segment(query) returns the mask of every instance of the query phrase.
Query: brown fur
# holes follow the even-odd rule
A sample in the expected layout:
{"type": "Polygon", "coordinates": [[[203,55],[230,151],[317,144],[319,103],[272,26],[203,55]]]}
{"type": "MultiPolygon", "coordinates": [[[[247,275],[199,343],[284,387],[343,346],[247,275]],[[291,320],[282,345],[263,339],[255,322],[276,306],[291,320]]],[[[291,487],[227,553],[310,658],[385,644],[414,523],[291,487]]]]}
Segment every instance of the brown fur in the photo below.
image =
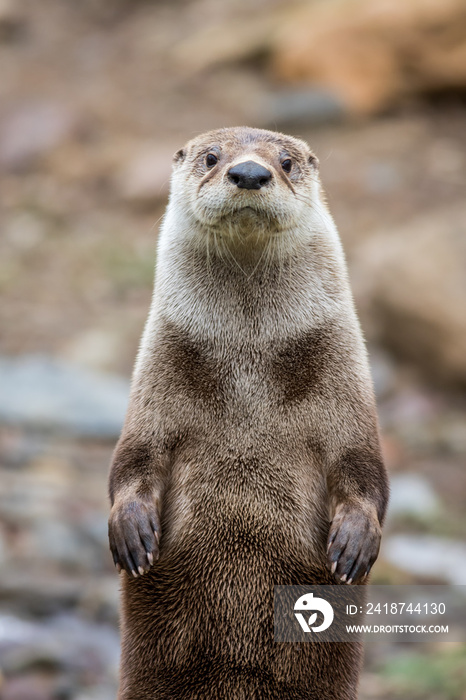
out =
{"type": "MultiPolygon", "coordinates": [[[[126,570],[122,575],[122,650],[120,700],[206,699],[355,700],[362,654],[359,644],[280,644],[273,642],[273,586],[281,584],[333,584],[351,577],[361,583],[377,555],[388,492],[379,445],[376,413],[364,348],[345,279],[344,267],[326,235],[315,234],[308,243],[286,255],[286,260],[269,259],[261,266],[261,257],[239,250],[236,265],[217,247],[209,250],[181,243],[164,264],[175,262],[174,272],[182,275],[169,295],[163,286],[163,267],[157,272],[160,288],[136,368],[128,417],[114,456],[110,479],[110,540],[115,562],[126,570]],[[171,314],[184,283],[192,292],[178,322],[171,314]],[[316,306],[309,315],[299,300],[309,277],[316,306]]],[[[223,186],[223,174],[236,157],[251,147],[276,175],[272,184],[283,197],[304,196],[307,181],[316,177],[315,160],[305,144],[286,136],[258,130],[228,129],[203,135],[177,154],[175,166],[206,188],[223,186]],[[286,185],[277,172],[283,150],[297,160],[286,185]],[[218,168],[206,173],[203,157],[218,146],[220,157],[218,168]]],[[[270,216],[270,231],[286,231],[280,211],[270,216]]],[[[225,226],[222,220],[205,224],[205,233],[225,226]]]]}

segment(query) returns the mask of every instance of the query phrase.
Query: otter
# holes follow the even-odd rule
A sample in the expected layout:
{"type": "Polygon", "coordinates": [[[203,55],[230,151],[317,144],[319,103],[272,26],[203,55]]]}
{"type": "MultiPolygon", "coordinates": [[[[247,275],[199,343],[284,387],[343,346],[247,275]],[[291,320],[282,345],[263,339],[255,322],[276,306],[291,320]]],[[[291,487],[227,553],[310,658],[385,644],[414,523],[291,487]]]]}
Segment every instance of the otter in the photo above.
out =
{"type": "Polygon", "coordinates": [[[170,198],[159,236],[153,301],[135,365],[127,417],[113,457],[109,481],[110,503],[109,544],[122,581],[122,647],[119,700],[212,699],[355,700],[363,651],[358,643],[275,644],[272,619],[274,585],[308,584],[364,584],[377,557],[388,496],[387,478],[381,453],[375,403],[366,350],[352,299],[341,243],[321,189],[317,159],[304,141],[279,133],[239,126],[212,131],[195,138],[175,154],[170,198]]]}

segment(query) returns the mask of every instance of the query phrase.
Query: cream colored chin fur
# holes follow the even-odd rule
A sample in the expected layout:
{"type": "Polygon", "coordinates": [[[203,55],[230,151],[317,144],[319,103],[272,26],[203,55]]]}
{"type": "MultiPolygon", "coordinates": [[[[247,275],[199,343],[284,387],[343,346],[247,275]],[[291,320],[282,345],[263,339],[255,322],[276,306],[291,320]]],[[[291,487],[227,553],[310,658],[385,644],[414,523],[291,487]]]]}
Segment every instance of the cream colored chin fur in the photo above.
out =
{"type": "MultiPolygon", "coordinates": [[[[149,357],[160,319],[164,318],[195,335],[212,337],[229,336],[237,340],[242,332],[246,333],[231,307],[212,304],[212,299],[218,300],[217,285],[213,270],[218,265],[228,267],[240,286],[256,283],[261,277],[263,288],[263,308],[257,310],[264,342],[286,338],[317,326],[342,314],[357,322],[347,278],[345,259],[338,233],[330,213],[320,197],[320,186],[317,175],[308,182],[304,195],[301,191],[296,195],[284,186],[274,184],[251,215],[240,217],[231,200],[238,189],[222,180],[215,188],[216,211],[212,204],[210,212],[217,213],[209,220],[201,220],[196,203],[198,182],[185,163],[174,168],[170,200],[159,235],[154,293],[135,368],[135,375],[139,374],[145,358],[149,357]],[[267,276],[274,264],[279,268],[282,279],[279,299],[268,299],[267,276]],[[276,313],[277,303],[281,314],[276,313]]],[[[238,191],[246,202],[251,193],[238,191]]],[[[361,352],[365,355],[362,339],[361,352]]]]}

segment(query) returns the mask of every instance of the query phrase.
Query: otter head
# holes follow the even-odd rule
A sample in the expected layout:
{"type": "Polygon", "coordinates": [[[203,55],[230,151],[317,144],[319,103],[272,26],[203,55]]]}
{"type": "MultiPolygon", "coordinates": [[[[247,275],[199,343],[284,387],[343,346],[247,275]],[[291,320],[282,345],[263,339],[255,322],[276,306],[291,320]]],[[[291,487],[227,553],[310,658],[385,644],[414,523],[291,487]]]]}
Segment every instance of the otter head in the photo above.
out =
{"type": "Polygon", "coordinates": [[[172,184],[171,203],[193,218],[204,237],[211,233],[221,236],[230,235],[233,239],[239,231],[241,240],[253,239],[259,242],[275,234],[296,230],[305,218],[309,229],[309,217],[315,216],[321,209],[318,161],[305,142],[280,133],[244,127],[220,129],[206,133],[192,140],[182,149],[175,154],[172,184]]]}

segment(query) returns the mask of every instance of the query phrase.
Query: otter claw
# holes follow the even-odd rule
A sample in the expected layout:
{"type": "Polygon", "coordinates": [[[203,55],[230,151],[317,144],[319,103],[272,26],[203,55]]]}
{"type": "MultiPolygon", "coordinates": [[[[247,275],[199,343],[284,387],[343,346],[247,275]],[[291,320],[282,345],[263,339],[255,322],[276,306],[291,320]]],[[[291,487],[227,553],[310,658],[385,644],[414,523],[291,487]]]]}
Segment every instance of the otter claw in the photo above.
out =
{"type": "Polygon", "coordinates": [[[109,525],[109,532],[110,546],[115,564],[120,564],[120,569],[124,568],[129,575],[137,578],[145,573],[158,557],[159,519],[157,511],[152,503],[148,500],[137,499],[115,503],[110,514],[109,525]]]}
{"type": "Polygon", "coordinates": [[[380,542],[381,528],[376,516],[366,512],[362,508],[346,505],[341,505],[338,510],[331,525],[329,534],[328,563],[331,572],[336,578],[339,583],[359,583],[366,578],[378,554],[380,542]]]}

